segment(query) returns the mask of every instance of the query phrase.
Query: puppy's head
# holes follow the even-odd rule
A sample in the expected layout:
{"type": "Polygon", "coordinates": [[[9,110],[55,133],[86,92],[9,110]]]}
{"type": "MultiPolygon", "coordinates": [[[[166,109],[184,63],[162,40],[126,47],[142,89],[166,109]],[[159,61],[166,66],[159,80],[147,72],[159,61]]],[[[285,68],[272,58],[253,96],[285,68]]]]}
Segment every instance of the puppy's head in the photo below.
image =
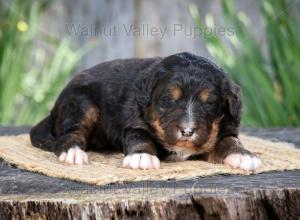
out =
{"type": "Polygon", "coordinates": [[[181,53],[165,58],[159,63],[154,65],[145,75],[143,80],[139,81],[139,87],[137,96],[143,112],[144,119],[148,123],[158,139],[168,150],[178,152],[185,152],[186,156],[210,151],[214,146],[221,132],[229,132],[239,126],[240,117],[241,103],[239,97],[239,88],[229,80],[224,72],[218,67],[207,59],[187,53],[181,53]]]}

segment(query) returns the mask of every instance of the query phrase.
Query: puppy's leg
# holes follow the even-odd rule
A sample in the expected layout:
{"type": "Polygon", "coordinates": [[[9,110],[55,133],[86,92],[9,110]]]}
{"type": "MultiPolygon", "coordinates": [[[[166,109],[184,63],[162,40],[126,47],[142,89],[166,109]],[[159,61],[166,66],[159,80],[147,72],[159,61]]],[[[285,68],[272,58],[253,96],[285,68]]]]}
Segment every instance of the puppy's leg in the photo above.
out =
{"type": "Polygon", "coordinates": [[[159,168],[160,164],[160,162],[157,156],[157,150],[155,146],[150,137],[145,131],[136,129],[131,129],[125,133],[124,144],[124,151],[125,157],[123,161],[123,167],[125,167],[135,169],[155,169],[159,168]]]}
{"type": "Polygon", "coordinates": [[[95,129],[96,123],[98,123],[99,113],[98,109],[94,106],[87,100],[84,98],[82,98],[76,103],[66,103],[62,106],[60,106],[60,110],[56,122],[56,129],[57,139],[55,148],[55,152],[59,157],[59,161],[74,164],[88,164],[88,157],[85,152],[87,149],[87,141],[92,131],[95,129]]]}
{"type": "Polygon", "coordinates": [[[252,153],[245,149],[243,147],[239,139],[235,137],[226,137],[220,140],[215,147],[215,148],[208,156],[208,161],[210,162],[219,163],[223,163],[233,168],[238,168],[247,171],[253,171],[257,169],[261,164],[261,160],[252,153]]]}

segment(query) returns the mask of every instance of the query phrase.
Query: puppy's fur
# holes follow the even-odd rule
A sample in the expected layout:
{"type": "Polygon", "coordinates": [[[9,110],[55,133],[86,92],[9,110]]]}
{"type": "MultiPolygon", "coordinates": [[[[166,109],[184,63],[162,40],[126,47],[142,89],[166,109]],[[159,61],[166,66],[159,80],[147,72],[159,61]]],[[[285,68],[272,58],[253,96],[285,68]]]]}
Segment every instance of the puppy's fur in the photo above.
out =
{"type": "Polygon", "coordinates": [[[37,147],[55,152],[62,161],[81,164],[88,161],[84,151],[95,149],[123,150],[125,155],[124,166],[135,168],[158,168],[159,160],[180,160],[200,158],[210,162],[217,163],[225,162],[234,167],[243,168],[243,163],[249,163],[245,170],[258,168],[258,159],[248,151],[244,149],[238,139],[239,128],[241,116],[241,103],[239,87],[230,80],[223,70],[205,58],[187,53],[180,53],[164,58],[134,59],[116,60],[100,64],[75,76],[61,93],[49,115],[32,129],[30,133],[32,144],[37,147]]]}

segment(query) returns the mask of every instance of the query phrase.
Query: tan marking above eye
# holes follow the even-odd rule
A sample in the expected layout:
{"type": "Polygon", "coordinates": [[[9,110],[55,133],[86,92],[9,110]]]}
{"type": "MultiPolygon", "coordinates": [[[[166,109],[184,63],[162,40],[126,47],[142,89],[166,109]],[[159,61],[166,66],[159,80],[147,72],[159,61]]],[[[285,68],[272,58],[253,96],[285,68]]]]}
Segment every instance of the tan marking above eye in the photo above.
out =
{"type": "Polygon", "coordinates": [[[172,97],[176,100],[178,100],[182,95],[182,90],[179,86],[175,85],[171,86],[170,90],[172,97]]]}
{"type": "Polygon", "coordinates": [[[208,100],[210,93],[209,88],[208,90],[207,88],[202,90],[198,93],[200,94],[198,95],[200,100],[204,102],[206,102],[208,100]]]}

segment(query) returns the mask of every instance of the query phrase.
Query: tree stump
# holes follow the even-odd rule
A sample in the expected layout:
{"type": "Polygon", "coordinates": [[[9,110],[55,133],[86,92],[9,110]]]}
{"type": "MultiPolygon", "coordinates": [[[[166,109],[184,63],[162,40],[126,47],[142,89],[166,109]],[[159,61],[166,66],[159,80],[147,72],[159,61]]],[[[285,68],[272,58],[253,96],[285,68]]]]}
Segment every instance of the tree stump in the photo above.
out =
{"type": "MultiPolygon", "coordinates": [[[[300,213],[300,171],[272,172],[248,176],[230,175],[219,175],[208,177],[201,177],[187,180],[173,181],[146,181],[134,183],[114,184],[98,186],[53,178],[15,168],[3,161],[0,164],[0,219],[103,219],[236,219],[299,219],[300,213]]],[[[286,141],[294,143],[300,148],[300,129],[243,129],[246,133],[275,140],[286,141]]],[[[0,127],[0,135],[26,133],[30,127],[8,128],[0,127]]]]}

